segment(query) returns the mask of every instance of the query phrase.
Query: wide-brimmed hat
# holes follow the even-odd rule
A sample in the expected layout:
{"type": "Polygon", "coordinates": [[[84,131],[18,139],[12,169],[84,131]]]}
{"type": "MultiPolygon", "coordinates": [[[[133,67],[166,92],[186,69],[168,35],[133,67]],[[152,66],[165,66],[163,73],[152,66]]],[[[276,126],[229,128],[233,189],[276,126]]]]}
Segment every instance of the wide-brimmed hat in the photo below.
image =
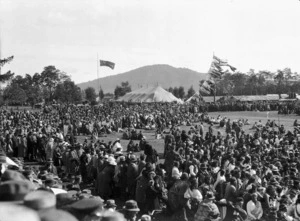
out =
{"type": "Polygon", "coordinates": [[[14,170],[4,170],[6,171],[2,174],[1,178],[1,182],[10,181],[23,181],[27,179],[19,172],[14,170]]]}
{"type": "Polygon", "coordinates": [[[28,181],[12,181],[14,180],[10,181],[2,182],[0,186],[0,201],[10,202],[14,202],[19,203],[17,202],[22,202],[25,196],[30,192],[34,190],[34,188],[33,184],[28,181]]]}
{"type": "Polygon", "coordinates": [[[116,202],[115,204],[115,200],[111,199],[108,199],[105,204],[106,207],[108,208],[117,207],[116,202]]]}
{"type": "Polygon", "coordinates": [[[125,202],[125,206],[123,208],[124,210],[129,211],[133,211],[137,212],[141,210],[139,209],[136,201],[132,200],[129,200],[125,202]]]}
{"type": "Polygon", "coordinates": [[[73,210],[86,214],[88,214],[98,209],[102,209],[103,205],[103,201],[97,198],[90,198],[86,199],[82,199],[70,205],[70,208],[73,210]]]}
{"type": "Polygon", "coordinates": [[[26,195],[24,199],[24,205],[25,205],[30,208],[36,210],[40,210],[50,208],[54,208],[56,205],[56,197],[54,194],[47,191],[40,190],[36,190],[38,191],[31,192],[26,195]]]}

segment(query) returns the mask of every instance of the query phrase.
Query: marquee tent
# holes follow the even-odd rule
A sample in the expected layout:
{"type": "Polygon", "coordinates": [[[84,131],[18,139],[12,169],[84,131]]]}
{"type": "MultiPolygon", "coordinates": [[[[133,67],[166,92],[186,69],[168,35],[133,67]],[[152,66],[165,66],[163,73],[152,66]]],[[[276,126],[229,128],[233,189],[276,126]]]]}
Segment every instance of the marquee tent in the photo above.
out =
{"type": "Polygon", "coordinates": [[[173,102],[182,103],[184,102],[180,99],[176,98],[173,94],[167,91],[160,86],[152,86],[150,87],[144,87],[128,93],[118,99],[117,101],[122,102],[142,103],[165,102],[173,102]]]}
{"type": "Polygon", "coordinates": [[[205,100],[204,102],[203,97],[198,93],[200,92],[196,92],[195,94],[190,97],[190,98],[185,101],[185,103],[189,104],[190,103],[199,103],[197,104],[205,103],[205,100]]]}

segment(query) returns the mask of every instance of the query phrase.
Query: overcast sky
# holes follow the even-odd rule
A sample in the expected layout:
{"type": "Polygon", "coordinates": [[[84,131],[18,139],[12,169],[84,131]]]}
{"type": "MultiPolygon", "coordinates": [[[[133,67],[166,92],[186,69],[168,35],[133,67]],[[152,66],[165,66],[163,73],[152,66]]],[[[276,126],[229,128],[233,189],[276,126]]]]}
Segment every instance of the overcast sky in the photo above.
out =
{"type": "Polygon", "coordinates": [[[100,77],[121,73],[146,65],[159,64],[167,64],[177,67],[184,67],[201,72],[207,72],[214,52],[218,57],[226,59],[240,71],[247,71],[251,68],[258,70],[274,70],[289,67],[300,73],[300,0],[294,0],[146,0],[18,0],[0,0],[1,57],[15,56],[14,61],[4,67],[20,75],[27,73],[32,74],[39,72],[47,65],[54,65],[59,69],[68,73],[76,83],[97,79],[97,52],[100,59],[107,60],[117,63],[114,70],[104,67],[99,68],[100,77]]]}

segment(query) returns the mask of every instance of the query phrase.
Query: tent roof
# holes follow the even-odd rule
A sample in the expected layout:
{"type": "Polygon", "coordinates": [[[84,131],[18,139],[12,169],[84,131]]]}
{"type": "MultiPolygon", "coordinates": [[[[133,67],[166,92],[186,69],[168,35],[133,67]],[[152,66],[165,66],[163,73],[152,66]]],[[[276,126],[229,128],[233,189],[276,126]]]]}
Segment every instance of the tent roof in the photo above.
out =
{"type": "Polygon", "coordinates": [[[199,103],[205,103],[205,102],[202,97],[199,93],[200,92],[196,92],[196,93],[186,100],[185,103],[191,103],[193,100],[199,103]]]}
{"type": "Polygon", "coordinates": [[[128,93],[118,99],[117,101],[134,102],[150,103],[155,102],[174,102],[183,103],[181,99],[176,98],[173,94],[167,91],[160,86],[152,86],[150,87],[144,87],[128,93]]]}

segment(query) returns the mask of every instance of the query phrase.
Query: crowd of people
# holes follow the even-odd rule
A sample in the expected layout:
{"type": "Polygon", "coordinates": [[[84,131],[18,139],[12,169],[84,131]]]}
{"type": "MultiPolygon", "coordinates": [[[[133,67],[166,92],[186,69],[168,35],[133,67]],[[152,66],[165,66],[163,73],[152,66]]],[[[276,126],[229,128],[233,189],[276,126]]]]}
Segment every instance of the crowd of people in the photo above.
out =
{"type": "Polygon", "coordinates": [[[137,220],[184,220],[205,221],[222,220],[226,221],[281,220],[300,220],[300,179],[299,172],[300,166],[299,155],[300,129],[296,120],[293,131],[288,130],[282,125],[278,125],[273,121],[257,122],[253,125],[251,133],[247,133],[245,127],[250,124],[246,119],[234,120],[220,116],[216,118],[209,117],[209,113],[196,113],[183,111],[179,105],[170,104],[133,105],[108,104],[92,107],[87,106],[79,107],[68,105],[45,109],[41,111],[22,111],[0,110],[0,163],[1,167],[0,178],[0,220],[84,220],[114,221],[137,220]],[[154,136],[159,134],[164,141],[163,153],[159,154],[158,149],[142,132],[150,129],[154,136]],[[125,132],[131,140],[126,148],[118,137],[124,136],[125,132]],[[103,137],[110,135],[116,139],[106,143],[103,137]]]}

